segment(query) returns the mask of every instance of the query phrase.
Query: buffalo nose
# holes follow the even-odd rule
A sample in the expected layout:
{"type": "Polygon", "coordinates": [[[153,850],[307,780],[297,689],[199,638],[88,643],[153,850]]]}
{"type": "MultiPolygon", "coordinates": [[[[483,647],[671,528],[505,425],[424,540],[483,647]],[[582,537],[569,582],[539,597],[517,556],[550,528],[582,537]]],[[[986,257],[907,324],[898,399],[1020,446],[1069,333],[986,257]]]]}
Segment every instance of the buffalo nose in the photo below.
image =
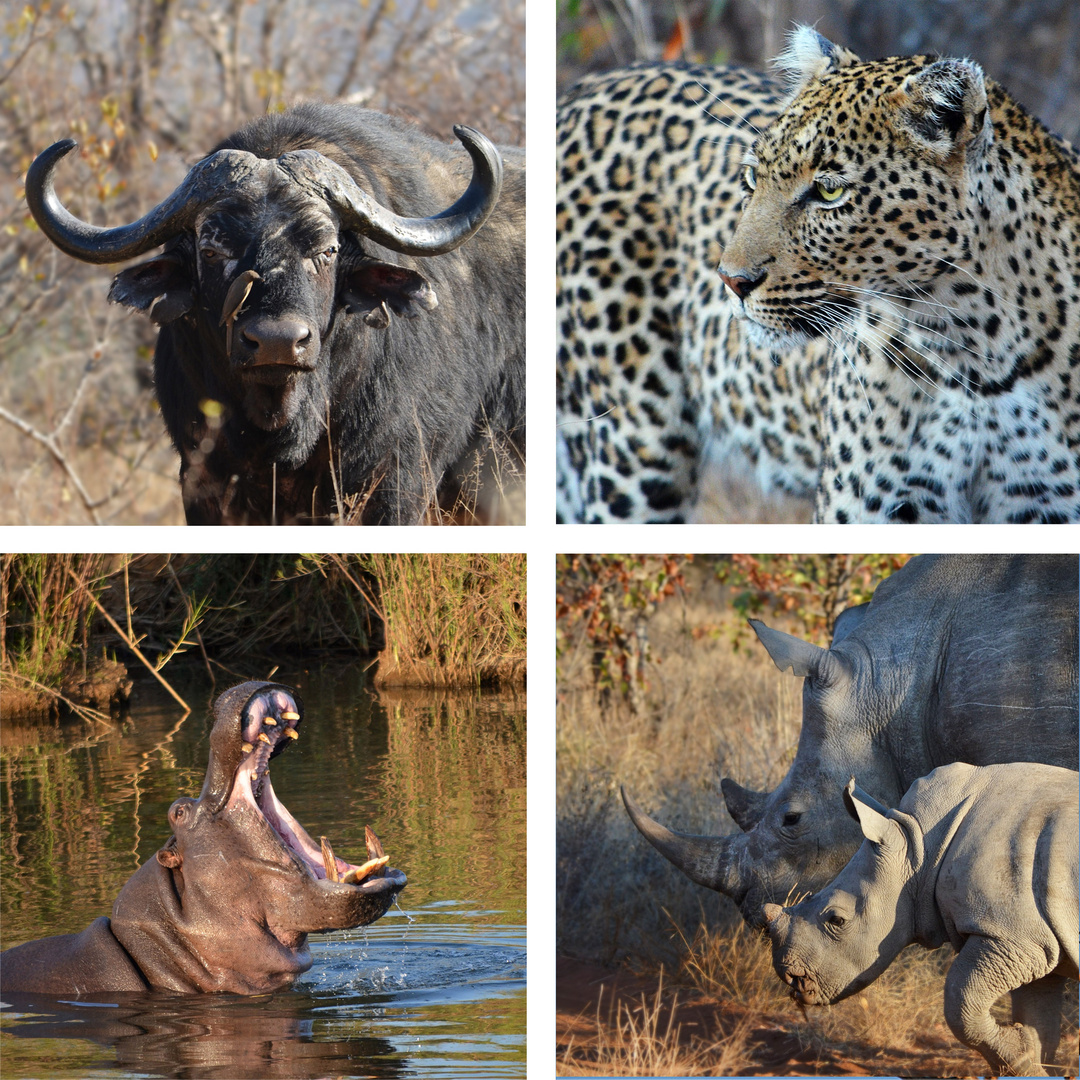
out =
{"type": "Polygon", "coordinates": [[[251,353],[248,363],[255,365],[277,365],[304,366],[305,352],[313,337],[311,327],[299,320],[270,318],[261,316],[253,319],[245,325],[240,336],[243,346],[251,353]]]}
{"type": "Polygon", "coordinates": [[[751,277],[740,274],[734,275],[729,275],[720,270],[719,275],[728,288],[741,300],[745,300],[746,296],[765,280],[766,274],[763,270],[757,277],[751,277]]]}

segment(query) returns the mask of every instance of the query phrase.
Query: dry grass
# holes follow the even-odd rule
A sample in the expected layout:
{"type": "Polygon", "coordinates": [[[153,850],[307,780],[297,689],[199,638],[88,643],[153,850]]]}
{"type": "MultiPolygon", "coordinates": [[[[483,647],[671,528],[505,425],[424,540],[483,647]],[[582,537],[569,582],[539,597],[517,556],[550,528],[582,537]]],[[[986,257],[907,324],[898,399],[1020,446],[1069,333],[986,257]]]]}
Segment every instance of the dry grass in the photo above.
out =
{"type": "MultiPolygon", "coordinates": [[[[755,643],[733,652],[724,592],[701,562],[688,572],[688,597],[660,609],[647,626],[655,664],[650,670],[646,707],[636,714],[624,702],[604,701],[586,685],[584,659],[569,657],[566,669],[580,673],[571,685],[562,685],[557,712],[557,945],[560,953],[604,965],[654,973],[664,964],[675,986],[753,1010],[796,1033],[802,1046],[819,1060],[852,1059],[869,1073],[902,1072],[932,1052],[937,1066],[959,1075],[985,1071],[985,1062],[958,1043],[943,1024],[942,995],[951,949],[929,953],[912,946],[866,991],[834,1007],[800,1012],[773,972],[768,940],[746,929],[729,899],[695,885],[674,869],[639,836],[622,809],[617,789],[623,783],[647,813],[670,827],[690,832],[721,834],[734,831],[718,787],[723,774],[755,789],[773,789],[792,761],[800,727],[801,681],[779,673],[755,643]]],[[[609,1072],[618,1073],[632,1039],[624,1018],[607,1036],[612,1044],[609,1072]]],[[[1071,987],[1060,1059],[1071,1052],[1076,1073],[1077,992],[1071,987]]],[[[675,1075],[680,1063],[664,1059],[666,1070],[675,1075]]],[[[682,1065],[699,1072],[696,1055],[682,1065]]]]}
{"type": "Polygon", "coordinates": [[[745,1017],[731,1033],[714,1040],[697,1036],[686,1038],[679,1018],[679,994],[663,988],[662,972],[657,991],[651,996],[642,994],[635,1005],[620,1000],[609,1006],[605,1015],[603,999],[597,1007],[596,1037],[579,1046],[572,1037],[557,1060],[556,1075],[684,1076],[732,1076],[744,1058],[749,1019],[745,1017]]]}

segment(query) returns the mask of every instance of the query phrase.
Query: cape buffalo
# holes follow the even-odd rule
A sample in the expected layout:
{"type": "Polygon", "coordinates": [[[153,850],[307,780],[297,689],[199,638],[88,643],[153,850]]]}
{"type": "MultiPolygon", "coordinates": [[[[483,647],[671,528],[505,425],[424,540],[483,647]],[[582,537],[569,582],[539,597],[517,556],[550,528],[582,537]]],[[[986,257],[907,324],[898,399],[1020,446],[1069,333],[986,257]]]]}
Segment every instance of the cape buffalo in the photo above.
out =
{"type": "Polygon", "coordinates": [[[1078,769],[1078,556],[918,556],[881,584],[868,604],[846,610],[838,619],[831,647],[827,650],[754,622],[754,629],[779,669],[804,678],[802,727],[795,760],[775,792],[752,792],[725,778],[721,785],[725,802],[742,836],[692,836],[670,831],[645,816],[624,792],[625,807],[639,830],[666,857],[693,880],[732,897],[749,923],[761,927],[765,902],[784,902],[791,891],[814,892],[834,877],[854,853],[863,836],[846,810],[840,793],[852,773],[866,791],[886,805],[896,805],[913,781],[941,765],[962,761],[976,766],[1026,760],[1078,769]]]}
{"type": "Polygon", "coordinates": [[[420,522],[435,495],[451,489],[465,459],[480,444],[521,461],[524,449],[524,153],[496,147],[471,127],[454,128],[467,154],[387,115],[351,106],[312,103],[254,121],[228,138],[193,168],[172,195],[133,224],[106,230],[80,221],[64,208],[54,191],[54,169],[77,144],[65,139],[39,154],[26,176],[27,205],[46,236],[66,254],[92,263],[117,263],[165,245],[163,253],[117,274],[109,299],[146,313],[160,328],[154,365],[157,393],[165,423],[180,455],[180,481],[188,524],[303,523],[346,518],[364,523],[407,524],[420,522]]]}

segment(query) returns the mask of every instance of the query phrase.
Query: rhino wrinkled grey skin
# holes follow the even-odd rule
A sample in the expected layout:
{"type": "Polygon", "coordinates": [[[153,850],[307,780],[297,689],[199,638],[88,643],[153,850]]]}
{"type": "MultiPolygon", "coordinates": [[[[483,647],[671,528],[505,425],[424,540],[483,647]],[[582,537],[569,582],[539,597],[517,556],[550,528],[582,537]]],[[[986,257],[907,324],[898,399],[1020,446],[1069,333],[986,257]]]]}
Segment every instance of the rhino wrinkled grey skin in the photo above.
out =
{"type": "Polygon", "coordinates": [[[846,812],[840,794],[852,773],[873,797],[894,806],[913,782],[938,766],[961,760],[977,765],[1026,760],[1078,769],[1078,561],[1076,556],[989,556],[918,556],[880,584],[870,603],[842,612],[827,650],[752,621],[755,631],[779,669],[804,677],[802,727],[795,761],[775,792],[750,791],[726,778],[721,783],[725,803],[743,835],[697,836],[673,832],[653,821],[623,792],[627,812],[645,838],[692,880],[731,896],[748,922],[761,927],[763,904],[821,888],[838,873],[863,840],[858,827],[846,812]]]}
{"type": "Polygon", "coordinates": [[[822,891],[787,909],[769,903],[764,910],[776,970],[801,1004],[829,1004],[850,996],[876,979],[906,945],[915,942],[931,950],[949,941],[958,952],[945,982],[945,1020],[958,1039],[984,1056],[995,1074],[1044,1076],[1059,1043],[1063,983],[1078,976],[1080,774],[1031,762],[978,767],[958,762],[938,769],[914,783],[896,810],[886,809],[850,781],[843,795],[866,840],[833,882],[822,891]],[[990,1015],[991,1004],[1011,990],[1014,1025],[999,1025],[990,1015]]]}

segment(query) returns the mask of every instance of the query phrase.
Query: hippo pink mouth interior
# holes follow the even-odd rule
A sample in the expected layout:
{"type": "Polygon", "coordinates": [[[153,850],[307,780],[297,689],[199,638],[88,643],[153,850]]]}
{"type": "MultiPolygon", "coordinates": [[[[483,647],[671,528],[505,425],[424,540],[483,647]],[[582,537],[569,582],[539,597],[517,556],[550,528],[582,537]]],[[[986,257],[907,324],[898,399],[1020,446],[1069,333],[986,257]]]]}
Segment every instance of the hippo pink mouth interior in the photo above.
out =
{"type": "Polygon", "coordinates": [[[226,808],[230,810],[242,805],[248,807],[268,823],[286,848],[296,855],[314,878],[377,892],[386,885],[384,869],[389,860],[378,839],[369,827],[365,827],[367,858],[362,864],[353,864],[335,856],[325,836],[318,845],[275,795],[269,776],[269,761],[299,736],[297,730],[301,717],[296,703],[288,693],[279,688],[255,695],[248,703],[243,713],[242,753],[226,808]]]}

